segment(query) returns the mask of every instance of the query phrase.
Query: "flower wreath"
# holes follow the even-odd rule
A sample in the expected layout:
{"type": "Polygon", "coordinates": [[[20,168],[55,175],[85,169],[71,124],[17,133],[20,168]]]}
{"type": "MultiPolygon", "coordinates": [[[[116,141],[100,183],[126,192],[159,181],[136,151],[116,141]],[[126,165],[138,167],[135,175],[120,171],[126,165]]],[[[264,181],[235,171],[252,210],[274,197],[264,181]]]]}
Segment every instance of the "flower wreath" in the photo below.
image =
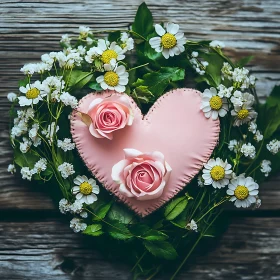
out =
{"type": "MultiPolygon", "coordinates": [[[[179,265],[171,279],[175,277],[202,238],[206,239],[218,234],[222,224],[220,215],[226,202],[233,202],[236,207],[258,207],[262,204],[259,195],[259,184],[272,173],[280,170],[280,141],[275,138],[280,127],[280,110],[279,87],[275,87],[265,104],[259,102],[255,89],[255,79],[244,66],[251,58],[245,58],[237,62],[230,60],[222,51],[224,44],[218,41],[190,41],[180,32],[178,23],[154,24],[152,15],[144,2],[138,9],[134,22],[129,30],[112,31],[106,30],[107,38],[97,38],[95,34],[100,33],[83,26],[79,27],[79,36],[74,38],[64,34],[60,42],[64,50],[41,55],[41,62],[25,64],[20,70],[27,76],[19,84],[19,94],[9,93],[8,98],[13,104],[11,110],[13,124],[10,131],[10,137],[14,153],[14,162],[7,167],[11,174],[19,170],[23,179],[36,181],[56,190],[54,197],[59,200],[60,211],[73,217],[69,225],[73,230],[104,240],[102,249],[112,251],[121,248],[128,260],[136,262],[132,269],[136,276],[145,275],[151,278],[173,260],[173,266],[179,265]],[[83,137],[73,134],[73,122],[79,120],[78,131],[82,126],[87,135],[86,142],[93,138],[96,143],[113,143],[114,139],[124,138],[137,122],[137,105],[145,114],[155,102],[162,99],[167,91],[177,91],[190,84],[202,93],[190,89],[189,94],[196,94],[199,99],[198,112],[209,123],[220,125],[220,131],[209,156],[192,180],[187,180],[187,186],[179,194],[164,201],[164,206],[145,218],[140,217],[108,192],[100,182],[93,178],[100,170],[92,173],[87,169],[95,170],[85,164],[89,156],[75,147],[83,137]],[[82,104],[88,107],[86,111],[80,110],[82,104]]],[[[123,157],[109,167],[112,172],[108,175],[115,183],[114,187],[125,200],[133,199],[146,207],[154,200],[161,198],[174,171],[167,158],[161,151],[140,151],[132,147],[126,147],[123,157]]],[[[97,157],[94,163],[105,162],[108,158],[97,157]]],[[[169,131],[165,131],[164,137],[169,137],[169,131]]],[[[98,148],[93,151],[98,155],[98,148]]]]}

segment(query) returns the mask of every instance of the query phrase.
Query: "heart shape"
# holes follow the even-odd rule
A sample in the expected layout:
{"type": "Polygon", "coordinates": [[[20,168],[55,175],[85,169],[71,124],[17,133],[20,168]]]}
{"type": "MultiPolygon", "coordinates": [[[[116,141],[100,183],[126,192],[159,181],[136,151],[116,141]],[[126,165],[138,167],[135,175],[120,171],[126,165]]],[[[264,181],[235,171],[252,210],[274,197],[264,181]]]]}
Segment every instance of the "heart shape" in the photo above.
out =
{"type": "Polygon", "coordinates": [[[220,129],[220,124],[218,120],[207,119],[200,109],[201,101],[201,93],[193,89],[186,89],[182,88],[171,91],[160,97],[151,108],[147,115],[143,116],[140,110],[131,97],[129,99],[134,112],[134,120],[132,126],[127,126],[123,129],[114,132],[114,137],[112,141],[104,138],[96,138],[91,135],[87,126],[82,120],[79,112],[87,113],[89,104],[95,99],[100,97],[104,98],[117,93],[112,91],[106,91],[101,94],[89,94],[80,100],[77,110],[73,112],[71,119],[71,132],[77,148],[82,158],[86,165],[93,174],[104,186],[108,190],[116,195],[119,199],[125,203],[138,214],[143,217],[151,213],[168,201],[184,188],[189,181],[197,174],[208,160],[212,153],[218,141],[220,129]],[[144,152],[148,152],[159,151],[164,154],[166,160],[173,170],[161,196],[157,199],[141,201],[127,197],[118,192],[119,185],[113,181],[111,177],[112,167],[118,162],[124,158],[123,148],[132,148],[144,152]]]}

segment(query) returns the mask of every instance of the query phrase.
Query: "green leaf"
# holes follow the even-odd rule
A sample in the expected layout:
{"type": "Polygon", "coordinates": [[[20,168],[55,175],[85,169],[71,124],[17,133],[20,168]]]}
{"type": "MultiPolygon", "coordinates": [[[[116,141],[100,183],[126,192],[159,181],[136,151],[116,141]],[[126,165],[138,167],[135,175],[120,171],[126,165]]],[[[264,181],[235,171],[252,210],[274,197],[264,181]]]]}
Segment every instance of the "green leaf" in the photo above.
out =
{"type": "MultiPolygon", "coordinates": [[[[143,77],[143,81],[142,86],[147,86],[149,91],[156,96],[160,96],[164,91],[169,84],[170,82],[174,82],[185,79],[185,70],[177,67],[162,67],[159,71],[145,74],[143,77]]],[[[137,81],[135,85],[139,85],[138,80],[137,81]]]]}
{"type": "Polygon", "coordinates": [[[92,82],[88,84],[89,88],[90,88],[96,91],[103,91],[103,90],[99,83],[95,82],[92,82]]]}
{"type": "Polygon", "coordinates": [[[20,151],[16,149],[14,151],[14,160],[17,165],[21,167],[29,167],[30,169],[34,168],[35,163],[41,158],[36,155],[32,154],[31,152],[23,153],[20,151]]]}
{"type": "Polygon", "coordinates": [[[268,139],[273,136],[273,134],[277,131],[280,126],[280,105],[276,104],[275,106],[271,106],[267,104],[259,106],[259,107],[258,113],[259,111],[259,116],[258,118],[260,127],[263,132],[264,138],[264,139],[268,139]]]}
{"type": "Polygon", "coordinates": [[[145,224],[140,223],[132,225],[131,224],[130,229],[129,227],[131,233],[136,236],[141,236],[148,232],[148,231],[152,229],[147,225],[145,224]]]}
{"type": "Polygon", "coordinates": [[[150,253],[159,258],[170,260],[173,260],[177,258],[178,256],[178,255],[175,249],[172,245],[172,244],[166,241],[151,241],[145,240],[143,243],[146,248],[150,253]]]}
{"type": "MultiPolygon", "coordinates": [[[[206,68],[205,72],[212,78],[213,82],[214,83],[210,83],[211,86],[218,87],[221,83],[221,69],[223,65],[224,61],[224,60],[221,56],[216,53],[201,53],[200,56],[206,60],[209,64],[206,68]]],[[[211,80],[208,81],[211,82],[211,80]]]]}
{"type": "Polygon", "coordinates": [[[103,203],[98,205],[94,210],[94,212],[98,217],[93,216],[93,220],[100,220],[105,218],[110,209],[112,205],[112,202],[108,202],[110,203],[103,203]]]}
{"type": "Polygon", "coordinates": [[[115,204],[114,204],[110,210],[108,214],[108,217],[110,220],[117,221],[123,224],[129,224],[133,222],[134,217],[133,213],[123,206],[115,204]]]}
{"type": "Polygon", "coordinates": [[[183,212],[186,207],[188,203],[188,201],[187,197],[183,196],[185,197],[180,197],[173,200],[168,204],[165,210],[164,215],[166,219],[170,221],[174,219],[183,212]]]}
{"type": "Polygon", "coordinates": [[[153,93],[148,89],[148,86],[139,86],[134,89],[133,94],[140,102],[144,103],[148,103],[152,101],[154,97],[153,93]]]}
{"type": "Polygon", "coordinates": [[[121,34],[121,33],[120,31],[116,31],[114,32],[110,32],[108,36],[108,40],[111,42],[112,42],[116,41],[115,42],[120,38],[121,34]]]}
{"type": "Polygon", "coordinates": [[[127,240],[132,238],[133,236],[128,229],[125,224],[120,223],[115,221],[116,222],[110,222],[111,225],[108,226],[108,231],[109,235],[115,239],[123,240],[127,240]]]}
{"type": "Polygon", "coordinates": [[[170,237],[162,232],[152,229],[151,229],[142,236],[145,239],[151,241],[163,241],[169,238],[170,237]]]}
{"type": "Polygon", "coordinates": [[[19,84],[19,87],[23,86],[24,88],[29,82],[29,81],[28,77],[23,78],[25,79],[19,81],[18,86],[19,84]]]}
{"type": "Polygon", "coordinates": [[[132,30],[137,33],[141,35],[146,38],[149,34],[149,33],[153,32],[154,28],[153,27],[153,19],[152,15],[145,2],[143,2],[139,7],[136,14],[134,22],[132,25],[132,30]]]}
{"type": "Polygon", "coordinates": [[[269,97],[266,99],[266,103],[268,107],[277,105],[278,103],[280,106],[280,86],[275,86],[272,91],[269,97]]]}
{"type": "Polygon", "coordinates": [[[82,232],[85,234],[93,236],[99,236],[103,234],[104,232],[100,229],[102,229],[102,225],[100,224],[94,224],[87,226],[87,228],[82,232]]]}
{"type": "Polygon", "coordinates": [[[68,71],[64,78],[65,78],[66,82],[69,78],[69,87],[74,87],[79,89],[85,86],[91,80],[93,76],[92,72],[84,72],[81,70],[74,70],[71,72],[72,71],[68,71]]]}
{"type": "Polygon", "coordinates": [[[253,55],[249,55],[251,56],[247,56],[243,58],[236,62],[237,66],[239,67],[243,67],[249,63],[254,57],[253,55]]]}

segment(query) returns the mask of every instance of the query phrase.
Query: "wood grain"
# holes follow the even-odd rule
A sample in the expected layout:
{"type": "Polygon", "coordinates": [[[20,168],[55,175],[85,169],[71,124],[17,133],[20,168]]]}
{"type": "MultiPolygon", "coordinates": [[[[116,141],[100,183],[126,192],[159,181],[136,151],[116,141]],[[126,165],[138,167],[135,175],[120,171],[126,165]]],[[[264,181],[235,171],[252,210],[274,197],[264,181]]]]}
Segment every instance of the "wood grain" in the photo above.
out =
{"type": "MultiPolygon", "coordinates": [[[[94,250],[94,241],[87,242],[81,235],[73,234],[62,219],[44,219],[55,216],[55,207],[43,187],[36,186],[30,187],[27,183],[7,174],[6,169],[12,158],[8,137],[8,110],[10,105],[6,98],[7,92],[17,91],[17,83],[22,76],[19,70],[24,63],[38,60],[43,53],[58,50],[60,37],[63,33],[74,34],[80,25],[85,25],[97,30],[127,28],[132,21],[137,7],[142,1],[106,0],[91,1],[87,0],[0,0],[0,106],[1,113],[0,126],[0,275],[0,279],[38,279],[42,277],[49,280],[88,279],[132,279],[126,266],[115,260],[109,262],[94,250]],[[37,220],[41,214],[42,220],[37,220]]],[[[198,0],[188,1],[150,0],[146,1],[153,13],[156,22],[171,20],[180,24],[188,39],[203,40],[220,40],[225,42],[227,54],[237,59],[247,55],[254,55],[254,59],[248,67],[258,79],[257,89],[260,96],[266,96],[275,84],[280,83],[280,0],[238,0],[234,1],[220,0],[198,0]]],[[[253,217],[238,218],[249,213],[239,212],[221,242],[219,247],[208,255],[198,259],[198,263],[183,271],[179,279],[210,280],[236,279],[257,280],[280,280],[280,254],[279,250],[280,236],[280,219],[278,215],[280,208],[280,176],[276,176],[262,185],[260,193],[263,203],[262,210],[254,212],[253,217]],[[267,218],[261,218],[265,210],[269,210],[267,218]]]]}
{"type": "MultiPolygon", "coordinates": [[[[67,225],[59,220],[48,220],[41,222],[0,222],[0,240],[1,244],[0,253],[0,272],[2,280],[15,279],[28,280],[32,279],[65,280],[93,280],[102,279],[110,280],[117,279],[121,280],[132,279],[129,271],[129,267],[124,264],[115,256],[109,257],[110,261],[95,250],[95,240],[87,238],[79,234],[74,234],[67,225]]],[[[195,264],[182,271],[178,279],[209,280],[239,279],[244,280],[280,280],[280,249],[279,245],[280,233],[280,217],[275,218],[243,218],[233,219],[232,223],[216,249],[211,251],[207,256],[200,257],[195,264]]],[[[168,275],[161,275],[157,279],[168,279],[168,275]]]]}

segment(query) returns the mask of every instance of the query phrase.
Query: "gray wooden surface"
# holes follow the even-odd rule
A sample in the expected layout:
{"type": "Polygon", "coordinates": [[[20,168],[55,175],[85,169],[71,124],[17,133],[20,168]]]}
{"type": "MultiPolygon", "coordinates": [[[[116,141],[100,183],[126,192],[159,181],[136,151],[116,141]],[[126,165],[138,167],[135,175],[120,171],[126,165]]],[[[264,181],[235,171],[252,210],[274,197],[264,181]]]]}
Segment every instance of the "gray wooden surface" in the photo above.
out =
{"type": "MultiPolygon", "coordinates": [[[[39,59],[42,53],[58,49],[60,36],[65,33],[72,34],[81,25],[87,25],[94,29],[126,28],[133,19],[137,7],[142,1],[104,0],[95,1],[85,0],[48,0],[10,1],[0,0],[0,107],[1,111],[0,128],[0,279],[53,279],[57,280],[84,279],[131,279],[128,267],[116,259],[107,260],[94,250],[94,243],[70,230],[67,221],[59,215],[46,192],[38,187],[32,187],[8,174],[5,169],[10,162],[12,155],[8,139],[8,112],[9,104],[5,97],[7,92],[16,90],[18,81],[21,77],[19,70],[22,64],[39,59]]],[[[253,54],[255,58],[249,67],[258,79],[257,88],[260,95],[265,96],[275,84],[280,83],[280,0],[237,0],[233,1],[221,0],[204,0],[182,1],[158,0],[147,2],[153,13],[156,21],[172,20],[180,24],[187,37],[191,39],[216,39],[225,41],[228,55],[239,58],[243,56],[253,54]]],[[[259,192],[264,204],[260,210],[252,212],[235,212],[230,227],[216,248],[207,255],[197,258],[197,264],[184,268],[178,279],[209,280],[237,279],[256,280],[280,280],[280,176],[276,176],[264,184],[259,192]]]]}

